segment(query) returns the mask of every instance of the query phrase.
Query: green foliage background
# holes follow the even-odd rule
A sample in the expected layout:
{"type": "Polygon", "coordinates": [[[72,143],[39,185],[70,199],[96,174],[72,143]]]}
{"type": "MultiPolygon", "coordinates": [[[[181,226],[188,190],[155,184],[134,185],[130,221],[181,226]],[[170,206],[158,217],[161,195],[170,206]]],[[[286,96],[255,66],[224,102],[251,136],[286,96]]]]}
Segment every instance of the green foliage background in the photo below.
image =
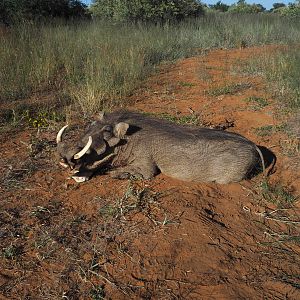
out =
{"type": "Polygon", "coordinates": [[[53,18],[65,18],[65,19],[82,17],[87,16],[87,6],[80,1],[76,0],[0,0],[0,24],[3,23],[8,25],[25,20],[37,20],[53,18]]]}
{"type": "Polygon", "coordinates": [[[236,3],[229,7],[228,12],[235,13],[257,13],[265,11],[265,8],[260,4],[249,4],[244,0],[240,0],[236,3]]]}
{"type": "Polygon", "coordinates": [[[196,17],[203,14],[203,7],[197,0],[171,0],[173,1],[164,0],[96,0],[92,6],[91,9],[93,16],[109,19],[116,21],[155,21],[153,22],[172,20],[181,20],[187,17],[196,17]]]}

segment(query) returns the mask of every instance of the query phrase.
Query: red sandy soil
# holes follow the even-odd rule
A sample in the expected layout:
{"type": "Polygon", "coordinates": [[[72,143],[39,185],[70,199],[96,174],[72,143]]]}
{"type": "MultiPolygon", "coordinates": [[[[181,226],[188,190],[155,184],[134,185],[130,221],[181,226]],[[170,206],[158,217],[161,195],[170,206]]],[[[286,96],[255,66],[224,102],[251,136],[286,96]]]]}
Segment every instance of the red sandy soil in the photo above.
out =
{"type": "MultiPolygon", "coordinates": [[[[96,176],[86,183],[78,184],[67,178],[68,174],[58,166],[55,154],[55,142],[56,130],[63,124],[57,124],[55,129],[49,128],[38,133],[32,129],[14,128],[1,135],[1,148],[0,171],[2,175],[1,184],[0,233],[2,254],[0,260],[0,299],[300,299],[299,249],[299,206],[297,200],[292,205],[282,201],[282,193],[263,190],[261,186],[264,179],[262,174],[244,182],[226,185],[181,182],[161,175],[150,181],[114,180],[105,175],[96,176]],[[270,201],[270,196],[275,201],[281,201],[280,207],[270,201]]],[[[262,78],[241,72],[239,66],[251,56],[261,55],[272,49],[250,48],[238,50],[218,50],[202,55],[182,60],[172,65],[166,65],[144,83],[128,100],[132,109],[155,113],[167,113],[178,117],[187,116],[198,116],[199,123],[213,127],[233,125],[229,130],[240,133],[262,146],[269,148],[277,157],[275,172],[269,179],[271,187],[282,187],[291,194],[300,195],[300,172],[299,153],[292,151],[297,141],[282,131],[273,131],[264,136],[258,135],[254,128],[268,125],[277,126],[286,121],[276,113],[280,108],[267,90],[262,78]],[[213,96],[212,91],[219,87],[236,83],[244,84],[240,90],[230,94],[213,96]],[[264,97],[270,104],[258,109],[244,99],[251,96],[264,97]]]]}

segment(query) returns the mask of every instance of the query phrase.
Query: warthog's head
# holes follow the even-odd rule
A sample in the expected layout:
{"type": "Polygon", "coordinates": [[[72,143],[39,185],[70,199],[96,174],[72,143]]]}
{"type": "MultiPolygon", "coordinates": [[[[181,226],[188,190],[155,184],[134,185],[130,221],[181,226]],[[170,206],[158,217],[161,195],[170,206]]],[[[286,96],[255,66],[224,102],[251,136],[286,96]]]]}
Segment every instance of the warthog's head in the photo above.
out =
{"type": "Polygon", "coordinates": [[[64,141],[63,136],[68,125],[61,128],[56,137],[57,146],[57,150],[60,157],[60,165],[70,170],[73,179],[78,182],[82,182],[88,180],[95,170],[103,165],[113,158],[114,154],[114,148],[124,137],[129,126],[127,123],[121,122],[115,125],[106,125],[99,122],[93,122],[90,127],[81,138],[75,141],[64,141]]]}

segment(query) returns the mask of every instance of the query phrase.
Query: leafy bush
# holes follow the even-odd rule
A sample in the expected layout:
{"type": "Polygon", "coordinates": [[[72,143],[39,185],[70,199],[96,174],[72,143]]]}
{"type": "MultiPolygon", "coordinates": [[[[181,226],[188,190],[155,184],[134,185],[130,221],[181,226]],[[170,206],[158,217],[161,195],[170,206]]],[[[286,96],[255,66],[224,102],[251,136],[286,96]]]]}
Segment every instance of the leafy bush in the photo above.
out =
{"type": "Polygon", "coordinates": [[[32,20],[48,18],[66,18],[64,19],[83,17],[87,16],[87,6],[78,0],[42,0],[44,1],[36,0],[0,0],[0,22],[8,25],[12,23],[18,22],[24,20],[32,20]]]}
{"type": "Polygon", "coordinates": [[[282,7],[275,10],[274,12],[280,14],[280,15],[289,17],[294,18],[299,18],[300,16],[300,5],[296,6],[297,5],[291,5],[287,7],[282,7]]]}
{"type": "Polygon", "coordinates": [[[228,11],[232,13],[257,13],[265,11],[265,8],[260,4],[247,4],[245,0],[239,0],[237,3],[229,7],[228,11]]]}
{"type": "Polygon", "coordinates": [[[219,12],[224,12],[228,11],[228,10],[230,6],[225,4],[220,1],[217,2],[217,3],[213,5],[209,5],[210,8],[214,10],[221,11],[219,12]]]}
{"type": "Polygon", "coordinates": [[[96,0],[91,9],[93,16],[120,21],[146,21],[163,22],[171,20],[181,20],[187,17],[195,17],[203,14],[203,7],[197,0],[172,0],[174,1],[160,0],[155,1],[147,0],[96,0]]]}

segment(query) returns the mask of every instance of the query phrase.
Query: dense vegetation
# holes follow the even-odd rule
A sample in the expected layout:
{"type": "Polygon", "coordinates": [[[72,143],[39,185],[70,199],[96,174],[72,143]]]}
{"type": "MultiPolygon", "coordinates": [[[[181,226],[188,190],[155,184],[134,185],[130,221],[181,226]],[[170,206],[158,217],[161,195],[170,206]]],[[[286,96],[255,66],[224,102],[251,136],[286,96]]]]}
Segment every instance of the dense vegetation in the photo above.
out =
{"type": "Polygon", "coordinates": [[[66,19],[87,17],[88,15],[87,6],[78,0],[12,0],[0,0],[0,24],[3,23],[9,25],[26,20],[37,20],[41,21],[48,20],[51,18],[62,18],[66,19]]]}
{"type": "Polygon", "coordinates": [[[252,13],[250,14],[264,13],[269,14],[269,13],[283,16],[296,17],[300,17],[300,1],[298,0],[294,3],[290,2],[287,6],[283,3],[275,2],[270,10],[268,10],[260,4],[255,4],[257,3],[250,4],[243,0],[239,0],[231,5],[227,5],[219,1],[214,4],[210,5],[206,7],[206,11],[217,11],[225,13],[234,14],[247,14],[252,13]]]}
{"type": "MultiPolygon", "coordinates": [[[[0,3],[0,15],[2,23],[15,24],[9,28],[9,34],[0,35],[0,101],[5,102],[19,100],[43,93],[54,94],[58,101],[77,102],[85,112],[90,112],[120,103],[160,62],[172,60],[192,54],[195,49],[223,48],[270,44],[294,44],[300,42],[300,18],[281,16],[277,12],[286,15],[299,9],[299,4],[291,4],[287,6],[281,3],[275,3],[270,13],[264,13],[265,9],[257,4],[247,4],[244,0],[240,0],[231,6],[226,6],[220,1],[206,9],[203,16],[203,6],[194,0],[175,1],[125,0],[96,0],[90,10],[95,19],[68,23],[57,19],[49,24],[39,21],[51,18],[70,19],[87,17],[87,6],[76,0],[5,0],[0,3]],[[183,21],[185,17],[196,17],[183,21]],[[34,25],[38,20],[39,26],[34,25]],[[156,21],[151,23],[150,19],[156,21]]],[[[293,54],[293,64],[290,69],[299,65],[299,55],[293,54]]],[[[300,82],[295,82],[289,89],[294,89],[300,82]]],[[[291,66],[288,58],[282,65],[291,66]]],[[[300,101],[294,100],[296,104],[300,101]]]]}
{"type": "Polygon", "coordinates": [[[156,65],[163,61],[172,60],[192,54],[194,49],[199,49],[239,47],[241,43],[249,46],[267,44],[283,44],[300,43],[300,28],[299,20],[284,18],[273,15],[249,15],[245,16],[220,14],[209,14],[204,17],[179,24],[151,25],[110,24],[97,21],[80,23],[76,26],[72,25],[59,24],[48,26],[20,25],[13,28],[9,34],[0,36],[0,70],[0,101],[10,101],[23,99],[43,92],[54,93],[57,100],[75,101],[87,112],[118,104],[135,88],[156,65]]]}
{"type": "Polygon", "coordinates": [[[187,17],[197,17],[203,14],[203,6],[196,0],[175,0],[171,1],[163,0],[158,0],[154,1],[150,0],[137,1],[127,0],[96,0],[90,9],[95,17],[96,16],[107,19],[111,19],[117,21],[142,21],[163,22],[173,20],[182,20],[187,17]]]}
{"type": "Polygon", "coordinates": [[[68,19],[86,18],[91,16],[107,20],[111,20],[115,22],[126,21],[134,22],[147,21],[163,23],[167,21],[181,21],[186,18],[197,17],[209,12],[216,11],[224,13],[235,14],[264,13],[278,14],[283,16],[296,17],[300,17],[300,0],[296,0],[295,3],[290,3],[286,5],[283,3],[274,3],[272,8],[269,11],[260,4],[249,4],[244,0],[239,0],[231,5],[227,5],[218,0],[216,4],[206,5],[197,0],[174,0],[170,1],[164,0],[94,0],[89,8],[79,0],[2,0],[0,3],[0,23],[9,25],[25,21],[43,21],[55,18],[68,19]]]}

